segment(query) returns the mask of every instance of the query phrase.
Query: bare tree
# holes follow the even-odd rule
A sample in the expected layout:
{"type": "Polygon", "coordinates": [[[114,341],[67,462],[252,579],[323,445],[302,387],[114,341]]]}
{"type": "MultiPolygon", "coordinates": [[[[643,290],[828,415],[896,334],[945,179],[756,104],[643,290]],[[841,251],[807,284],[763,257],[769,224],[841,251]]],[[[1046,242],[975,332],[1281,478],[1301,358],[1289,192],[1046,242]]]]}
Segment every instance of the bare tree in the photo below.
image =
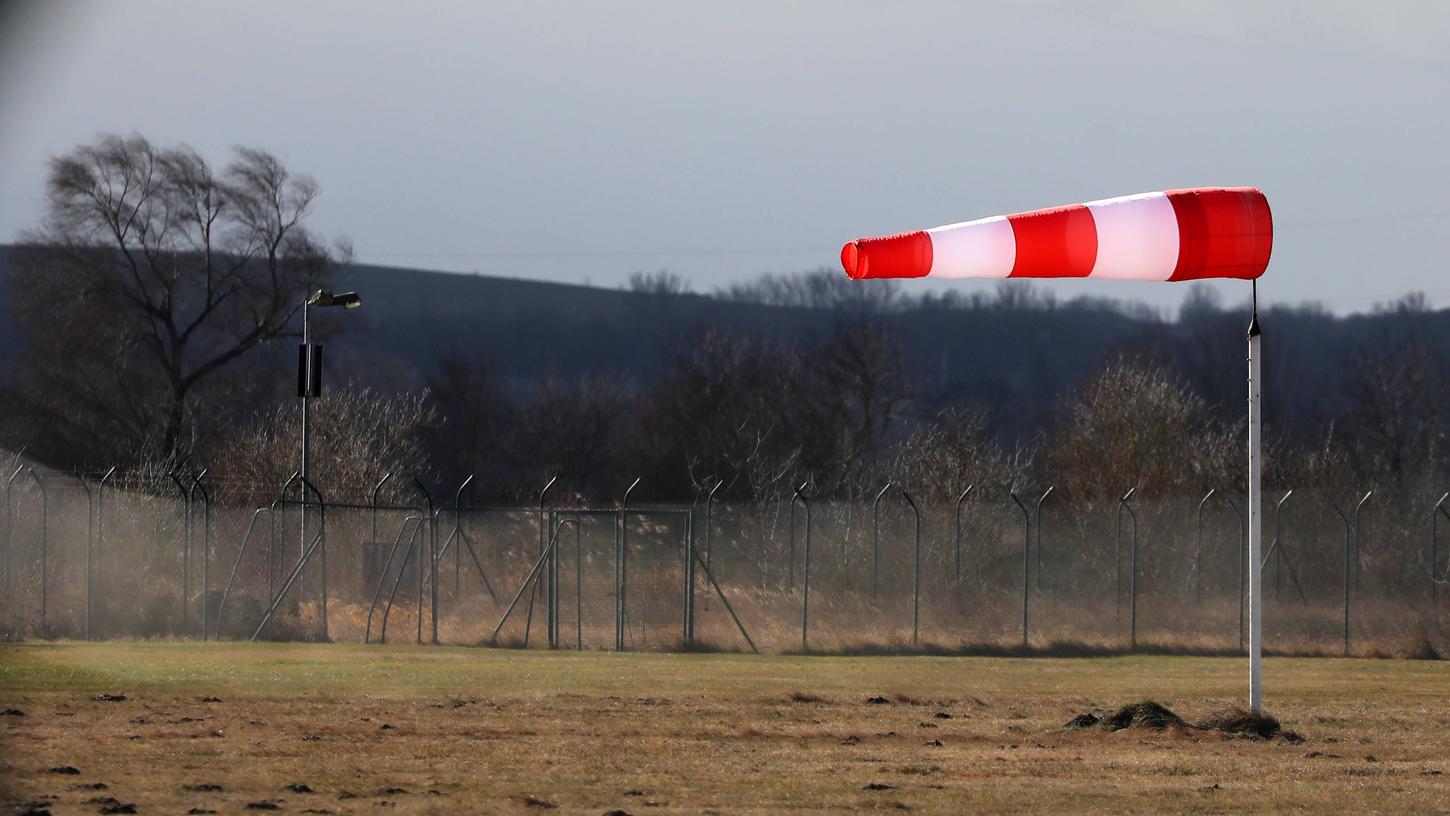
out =
{"type": "Polygon", "coordinates": [[[476,488],[480,490],[496,489],[510,477],[511,464],[506,457],[510,426],[515,420],[514,406],[506,387],[489,357],[483,353],[471,354],[454,347],[443,351],[425,377],[425,381],[441,416],[441,422],[430,431],[430,448],[446,482],[457,483],[472,473],[477,477],[476,488]]]}
{"type": "Polygon", "coordinates": [[[754,280],[735,284],[716,291],[716,297],[726,300],[782,307],[873,314],[906,309],[916,302],[902,293],[897,281],[886,279],[853,281],[846,278],[837,270],[819,269],[814,271],[792,274],[764,273],[754,280]]]}
{"type": "Polygon", "coordinates": [[[1386,314],[1394,321],[1379,344],[1361,351],[1349,365],[1343,386],[1347,405],[1341,421],[1351,461],[1362,477],[1399,484],[1418,476],[1437,477],[1444,466],[1449,417],[1444,406],[1450,397],[1450,364],[1442,353],[1424,337],[1419,327],[1427,308],[1422,296],[1407,298],[1386,314]]]}
{"type": "Polygon", "coordinates": [[[728,490],[740,484],[753,499],[776,491],[798,466],[801,450],[797,405],[802,373],[799,354],[793,347],[752,334],[724,332],[714,328],[696,331],[685,341],[645,402],[639,430],[658,481],[669,482],[684,478],[699,489],[720,480],[728,490]]]}
{"type": "Polygon", "coordinates": [[[944,501],[954,499],[966,485],[1005,485],[1022,483],[1026,477],[1026,450],[1018,450],[1014,456],[1008,456],[989,432],[986,412],[964,405],[956,405],[943,410],[931,418],[916,425],[896,449],[888,471],[876,475],[875,484],[894,479],[909,486],[922,498],[944,501]]]}
{"type": "Polygon", "coordinates": [[[522,402],[516,413],[509,442],[516,473],[521,477],[523,491],[535,490],[552,476],[559,476],[563,487],[586,494],[599,491],[605,486],[609,467],[620,445],[620,429],[627,426],[629,402],[620,382],[602,375],[587,375],[576,381],[565,381],[549,375],[541,380],[530,398],[522,402]]]}
{"type": "Polygon", "coordinates": [[[680,275],[661,268],[653,273],[637,272],[630,274],[628,285],[629,291],[635,294],[655,298],[668,298],[687,293],[689,289],[688,282],[680,275]]]}
{"type": "Polygon", "coordinates": [[[817,439],[834,439],[827,461],[810,462],[826,472],[819,473],[822,487],[843,482],[859,468],[869,465],[883,450],[889,432],[899,417],[908,393],[903,346],[884,324],[864,316],[839,318],[827,341],[818,348],[811,361],[816,389],[807,395],[817,409],[814,414],[820,427],[817,439]]]}
{"type": "MultiPolygon", "coordinates": [[[[189,450],[199,430],[191,412],[207,380],[259,345],[294,331],[290,326],[306,292],[326,281],[333,268],[333,256],[303,224],[320,189],[312,178],[292,173],[280,159],[264,151],[241,147],[221,174],[190,147],[161,148],[141,136],[106,135],[51,160],[47,182],[47,213],[42,227],[24,237],[11,273],[15,316],[28,342],[19,379],[21,398],[84,446],[111,439],[114,449],[101,452],[120,461],[189,450]]],[[[70,457],[88,458],[73,448],[70,457]]]]}
{"type": "Polygon", "coordinates": [[[1138,483],[1159,493],[1192,492],[1235,483],[1240,459],[1236,430],[1214,420],[1205,402],[1166,369],[1124,358],[1112,361],[1068,402],[1048,454],[1048,470],[1056,480],[1084,497],[1112,493],[1138,483]]]}
{"type": "MultiPolygon", "coordinates": [[[[414,476],[427,480],[431,475],[426,447],[427,434],[438,426],[438,417],[427,392],[385,394],[366,387],[345,384],[313,401],[311,424],[313,439],[313,479],[331,500],[362,500],[384,473],[393,472],[404,485],[414,476]]],[[[269,502],[286,479],[296,470],[296,443],[300,436],[301,417],[294,405],[287,404],[259,416],[220,442],[212,471],[216,483],[223,487],[227,498],[241,502],[269,502]]]]}

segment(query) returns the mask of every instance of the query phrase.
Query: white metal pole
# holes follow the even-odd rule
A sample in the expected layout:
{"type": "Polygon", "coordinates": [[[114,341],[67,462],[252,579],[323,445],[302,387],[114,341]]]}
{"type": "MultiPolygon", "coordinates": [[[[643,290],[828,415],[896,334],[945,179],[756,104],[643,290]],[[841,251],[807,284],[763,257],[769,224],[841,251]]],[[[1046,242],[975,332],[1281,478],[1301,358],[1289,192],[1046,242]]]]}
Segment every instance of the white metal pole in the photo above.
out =
{"type": "Polygon", "coordinates": [[[1248,468],[1248,501],[1249,507],[1247,564],[1249,579],[1249,616],[1250,708],[1256,712],[1262,711],[1262,628],[1263,606],[1261,555],[1262,530],[1261,455],[1262,398],[1261,393],[1261,333],[1257,317],[1255,285],[1252,317],[1248,332],[1248,468]]]}
{"type": "Polygon", "coordinates": [[[311,375],[312,367],[311,362],[309,312],[310,295],[303,305],[303,345],[304,349],[303,362],[304,367],[303,378],[304,385],[302,401],[302,429],[301,474],[303,481],[301,488],[302,503],[301,508],[301,537],[299,558],[305,553],[308,544],[307,535],[307,506],[308,492],[310,440],[309,394],[312,388],[311,375]]]}

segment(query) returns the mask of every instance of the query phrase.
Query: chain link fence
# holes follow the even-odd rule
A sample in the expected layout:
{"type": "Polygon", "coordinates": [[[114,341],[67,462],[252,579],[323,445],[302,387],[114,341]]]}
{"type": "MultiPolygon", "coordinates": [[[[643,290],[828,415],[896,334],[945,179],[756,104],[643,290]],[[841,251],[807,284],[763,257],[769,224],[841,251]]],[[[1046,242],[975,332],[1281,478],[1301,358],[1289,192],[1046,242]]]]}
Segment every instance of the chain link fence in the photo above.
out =
{"type": "MultiPolygon", "coordinates": [[[[738,503],[702,498],[691,505],[485,506],[465,502],[463,489],[440,507],[421,485],[348,503],[294,480],[262,508],[214,501],[205,475],[79,478],[23,466],[5,477],[1,619],[4,637],[253,639],[482,645],[571,649],[1010,653],[1024,649],[1087,654],[1128,650],[1237,653],[1245,644],[1245,498],[1219,489],[1204,496],[1155,496],[1149,486],[1117,496],[1084,497],[1048,488],[1016,491],[974,487],[952,501],[923,501],[893,484],[863,501],[819,501],[802,492],[777,502],[738,503]]],[[[1432,493],[1344,492],[1304,489],[1265,492],[1265,635],[1269,651],[1308,654],[1445,654],[1447,649],[1447,573],[1450,502],[1432,493]]]]}

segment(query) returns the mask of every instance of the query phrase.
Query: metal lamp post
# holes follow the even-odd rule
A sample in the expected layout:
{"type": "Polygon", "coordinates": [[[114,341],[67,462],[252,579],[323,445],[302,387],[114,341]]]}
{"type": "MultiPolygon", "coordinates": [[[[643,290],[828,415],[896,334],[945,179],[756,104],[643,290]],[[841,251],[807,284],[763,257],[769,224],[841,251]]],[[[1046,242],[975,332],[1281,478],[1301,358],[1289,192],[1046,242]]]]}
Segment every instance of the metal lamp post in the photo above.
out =
{"type": "Polygon", "coordinates": [[[301,507],[301,548],[299,557],[305,556],[308,543],[307,532],[307,487],[310,477],[310,430],[309,399],[320,395],[320,375],[321,369],[320,348],[314,348],[310,338],[310,307],[340,307],[346,309],[355,309],[362,305],[361,297],[355,292],[334,293],[319,289],[303,302],[303,344],[300,357],[299,386],[299,395],[302,399],[302,435],[301,468],[303,499],[301,507]]]}

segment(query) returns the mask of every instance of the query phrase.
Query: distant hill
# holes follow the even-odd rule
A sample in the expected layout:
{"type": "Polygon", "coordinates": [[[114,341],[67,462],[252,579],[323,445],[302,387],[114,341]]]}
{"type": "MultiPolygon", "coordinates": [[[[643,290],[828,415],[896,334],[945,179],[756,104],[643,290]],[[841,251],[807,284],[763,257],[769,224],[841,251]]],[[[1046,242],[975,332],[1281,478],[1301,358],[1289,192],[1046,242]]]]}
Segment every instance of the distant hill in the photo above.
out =
{"type": "MultiPolygon", "coordinates": [[[[730,301],[696,294],[660,295],[565,284],[355,265],[345,270],[338,284],[364,294],[366,325],[350,328],[336,346],[347,346],[347,359],[366,358],[395,378],[418,373],[444,347],[486,351],[503,375],[522,384],[547,372],[568,378],[587,372],[615,372],[642,383],[656,375],[696,327],[712,325],[789,337],[825,339],[836,316],[830,311],[730,301]]],[[[930,402],[964,396],[993,405],[1029,426],[1050,410],[1065,385],[1077,382],[1097,367],[1112,347],[1151,324],[1110,310],[999,310],[917,309],[881,315],[903,340],[918,393],[930,402]]]]}

